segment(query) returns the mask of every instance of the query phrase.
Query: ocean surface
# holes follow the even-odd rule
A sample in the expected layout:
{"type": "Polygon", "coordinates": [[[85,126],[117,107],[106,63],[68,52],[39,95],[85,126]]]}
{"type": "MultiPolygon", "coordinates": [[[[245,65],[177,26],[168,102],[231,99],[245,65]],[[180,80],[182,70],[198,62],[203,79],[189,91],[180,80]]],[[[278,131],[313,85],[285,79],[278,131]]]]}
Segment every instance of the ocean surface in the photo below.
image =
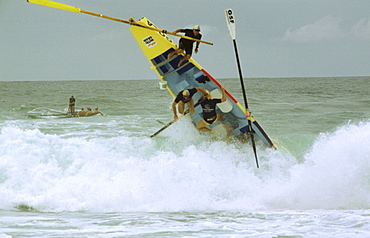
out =
{"type": "MultiPolygon", "coordinates": [[[[256,168],[253,151],[250,144],[237,141],[224,141],[223,137],[197,131],[188,117],[184,117],[154,138],[148,137],[163,126],[158,120],[167,123],[172,120],[171,103],[173,99],[168,92],[159,89],[158,80],[44,81],[0,82],[0,238],[17,237],[269,237],[370,237],[370,77],[335,77],[331,78],[269,78],[245,79],[249,107],[254,117],[277,146],[277,150],[267,148],[261,143],[256,143],[260,169],[256,168]],[[84,118],[66,118],[61,115],[67,112],[69,98],[72,94],[76,99],[76,109],[83,107],[99,108],[103,115],[84,118]]],[[[239,79],[219,79],[217,80],[244,105],[239,79]]]]}

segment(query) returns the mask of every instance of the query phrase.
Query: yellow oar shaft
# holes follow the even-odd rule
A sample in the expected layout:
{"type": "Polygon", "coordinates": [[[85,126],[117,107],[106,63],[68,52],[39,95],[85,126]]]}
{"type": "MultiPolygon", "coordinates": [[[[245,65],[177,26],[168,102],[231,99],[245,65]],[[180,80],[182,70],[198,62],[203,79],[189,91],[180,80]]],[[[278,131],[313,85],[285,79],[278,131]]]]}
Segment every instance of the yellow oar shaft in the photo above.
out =
{"type": "Polygon", "coordinates": [[[186,36],[174,33],[165,31],[161,29],[151,27],[143,25],[142,25],[139,23],[134,21],[130,21],[129,24],[141,27],[152,30],[165,33],[168,34],[180,37],[186,39],[194,41],[211,45],[213,45],[213,43],[196,39],[195,39],[191,37],[186,36]]]}
{"type": "Polygon", "coordinates": [[[94,16],[103,18],[119,22],[123,23],[130,24],[130,22],[122,19],[111,17],[104,15],[92,12],[86,11],[81,9],[81,11],[79,12],[94,16]]]}
{"type": "MultiPolygon", "coordinates": [[[[83,13],[90,15],[107,19],[119,22],[133,25],[156,31],[160,32],[164,32],[163,30],[156,28],[146,26],[139,23],[135,21],[129,21],[121,19],[108,16],[92,12],[87,11],[80,9],[80,12],[83,13]]],[[[166,31],[166,34],[168,34],[191,40],[196,41],[198,41],[202,43],[213,45],[213,43],[192,38],[192,37],[185,36],[178,34],[166,31]]]]}
{"type": "Polygon", "coordinates": [[[155,28],[146,26],[139,23],[135,21],[127,21],[122,19],[111,17],[96,13],[83,10],[79,8],[56,2],[48,0],[27,0],[27,2],[50,7],[68,11],[79,13],[84,13],[90,15],[107,19],[123,23],[137,26],[156,31],[176,36],[190,40],[194,41],[211,45],[213,45],[213,43],[205,41],[199,40],[186,36],[180,35],[175,33],[164,31],[160,29],[155,28]]]}

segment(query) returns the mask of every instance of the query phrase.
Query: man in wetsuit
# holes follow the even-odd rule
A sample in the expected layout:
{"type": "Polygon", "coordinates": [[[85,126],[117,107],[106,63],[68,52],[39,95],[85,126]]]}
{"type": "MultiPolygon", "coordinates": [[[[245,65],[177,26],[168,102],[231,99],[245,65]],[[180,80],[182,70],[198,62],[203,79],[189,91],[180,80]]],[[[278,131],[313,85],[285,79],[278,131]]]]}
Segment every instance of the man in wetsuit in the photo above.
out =
{"type": "Polygon", "coordinates": [[[192,115],[193,114],[195,113],[194,106],[194,102],[193,95],[198,91],[199,91],[203,94],[205,94],[207,92],[200,87],[196,87],[191,89],[180,91],[175,99],[172,104],[172,107],[174,115],[174,121],[178,121],[178,117],[176,111],[176,106],[178,103],[178,110],[180,114],[184,114],[185,103],[186,105],[187,103],[189,110],[189,111],[192,115]]]}
{"type": "Polygon", "coordinates": [[[205,96],[205,100],[204,98],[200,103],[202,107],[203,113],[203,120],[202,120],[197,124],[196,128],[201,131],[210,132],[217,136],[217,132],[206,127],[207,126],[213,123],[218,120],[221,120],[221,115],[216,113],[216,105],[217,103],[221,103],[226,101],[226,95],[224,87],[221,87],[222,93],[222,98],[220,99],[213,99],[212,95],[207,91],[206,92],[203,96],[205,96]]]}
{"type": "MultiPolygon", "coordinates": [[[[179,48],[167,55],[169,60],[174,54],[179,54],[184,52],[185,50],[185,56],[179,61],[178,66],[179,67],[181,66],[183,62],[187,60],[191,57],[193,49],[193,45],[194,41],[182,38],[181,38],[179,42],[179,48]]],[[[194,26],[194,28],[192,29],[179,29],[173,32],[175,34],[180,32],[185,33],[185,36],[200,40],[202,36],[200,33],[200,29],[199,26],[194,26]]],[[[200,42],[198,40],[196,43],[196,47],[194,51],[196,53],[198,53],[198,50],[200,42]]]]}
{"type": "Polygon", "coordinates": [[[73,95],[72,95],[70,99],[69,100],[69,111],[71,114],[75,112],[75,99],[73,95]]]}

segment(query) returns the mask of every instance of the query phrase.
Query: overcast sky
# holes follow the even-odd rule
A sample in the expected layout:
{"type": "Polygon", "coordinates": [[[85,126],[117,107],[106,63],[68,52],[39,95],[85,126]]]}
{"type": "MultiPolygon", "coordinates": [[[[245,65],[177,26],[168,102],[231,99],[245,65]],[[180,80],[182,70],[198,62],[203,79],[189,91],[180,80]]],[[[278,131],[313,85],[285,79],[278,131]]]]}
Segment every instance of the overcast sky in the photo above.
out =
{"type": "MultiPolygon", "coordinates": [[[[201,44],[198,54],[193,55],[194,59],[216,78],[238,78],[232,41],[228,32],[224,13],[225,9],[232,8],[236,19],[237,43],[244,77],[321,77],[344,76],[370,76],[370,0],[188,0],[184,1],[172,0],[60,0],[59,2],[93,12],[127,20],[132,17],[138,20],[145,15],[160,28],[170,31],[200,25],[204,41],[214,42],[213,46],[201,44]]],[[[11,80],[118,79],[157,79],[157,76],[132,36],[128,25],[83,14],[65,11],[28,3],[24,0],[0,0],[0,81],[11,80]]],[[[171,36],[177,43],[178,38],[171,36]]]]}

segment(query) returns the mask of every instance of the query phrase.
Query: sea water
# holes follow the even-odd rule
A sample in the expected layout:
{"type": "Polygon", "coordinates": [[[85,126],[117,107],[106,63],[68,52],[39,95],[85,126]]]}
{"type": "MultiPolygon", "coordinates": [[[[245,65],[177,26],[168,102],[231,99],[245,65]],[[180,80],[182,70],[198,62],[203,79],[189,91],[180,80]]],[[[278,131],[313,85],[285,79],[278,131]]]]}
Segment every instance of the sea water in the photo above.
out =
{"type": "MultiPolygon", "coordinates": [[[[250,144],[237,141],[225,141],[222,133],[217,137],[196,130],[188,117],[184,117],[154,138],[149,137],[163,126],[159,121],[167,123],[173,119],[171,108],[172,98],[167,91],[159,90],[158,80],[38,81],[0,82],[0,237],[268,237],[370,237],[370,77],[336,77],[332,78],[273,78],[245,79],[249,107],[254,117],[277,146],[277,150],[267,148],[257,141],[257,151],[260,167],[256,168],[253,151],[250,144]],[[103,115],[84,118],[64,118],[59,115],[67,112],[69,98],[72,94],[76,99],[76,111],[83,107],[99,108],[103,115]]],[[[244,105],[239,79],[218,79],[221,83],[244,105]]]]}

